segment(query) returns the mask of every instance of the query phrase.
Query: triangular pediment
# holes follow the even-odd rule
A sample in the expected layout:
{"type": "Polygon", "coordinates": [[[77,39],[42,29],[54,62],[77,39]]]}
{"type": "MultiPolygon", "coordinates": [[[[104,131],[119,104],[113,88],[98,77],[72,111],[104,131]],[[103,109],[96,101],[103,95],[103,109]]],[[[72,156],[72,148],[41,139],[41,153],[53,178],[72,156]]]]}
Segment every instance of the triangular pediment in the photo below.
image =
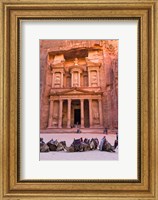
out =
{"type": "Polygon", "coordinates": [[[95,94],[100,94],[103,92],[96,90],[98,91],[92,90],[94,91],[89,90],[85,90],[77,88],[74,88],[64,91],[53,92],[49,95],[80,95],[95,94]]]}
{"type": "Polygon", "coordinates": [[[75,95],[82,94],[80,95],[85,94],[93,93],[90,91],[86,91],[75,88],[67,91],[61,92],[59,93],[61,94],[70,95],[77,94],[75,95]]]}

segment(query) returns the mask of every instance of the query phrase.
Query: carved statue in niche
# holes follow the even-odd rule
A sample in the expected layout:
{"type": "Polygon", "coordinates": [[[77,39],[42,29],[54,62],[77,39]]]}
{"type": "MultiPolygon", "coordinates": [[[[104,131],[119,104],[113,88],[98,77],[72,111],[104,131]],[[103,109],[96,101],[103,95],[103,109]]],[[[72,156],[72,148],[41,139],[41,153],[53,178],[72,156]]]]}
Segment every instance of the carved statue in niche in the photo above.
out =
{"type": "Polygon", "coordinates": [[[73,86],[76,87],[78,86],[78,73],[74,73],[74,75],[73,86]]]}
{"type": "Polygon", "coordinates": [[[93,124],[95,125],[99,125],[100,121],[99,120],[99,113],[98,106],[98,102],[94,101],[93,104],[93,112],[92,110],[93,116],[93,124]]]}
{"type": "Polygon", "coordinates": [[[94,125],[98,125],[99,123],[99,114],[100,113],[96,112],[96,109],[93,114],[93,121],[94,125]]]}
{"type": "Polygon", "coordinates": [[[77,67],[78,64],[78,58],[75,58],[74,63],[77,67]]]}
{"type": "Polygon", "coordinates": [[[69,75],[66,79],[66,87],[69,87],[67,88],[71,87],[71,79],[69,75]]]}
{"type": "Polygon", "coordinates": [[[88,86],[88,76],[84,76],[84,86],[88,86]]]}
{"type": "Polygon", "coordinates": [[[91,84],[93,87],[97,86],[97,73],[98,72],[94,71],[92,72],[91,73],[91,84]]]}
{"type": "Polygon", "coordinates": [[[94,119],[99,119],[99,114],[100,113],[96,112],[94,114],[94,119]]]}
{"type": "Polygon", "coordinates": [[[60,87],[61,81],[61,74],[59,73],[55,73],[55,87],[60,87]]]}
{"type": "Polygon", "coordinates": [[[57,113],[54,113],[53,119],[52,122],[53,127],[57,127],[58,123],[58,117],[57,113]]]}

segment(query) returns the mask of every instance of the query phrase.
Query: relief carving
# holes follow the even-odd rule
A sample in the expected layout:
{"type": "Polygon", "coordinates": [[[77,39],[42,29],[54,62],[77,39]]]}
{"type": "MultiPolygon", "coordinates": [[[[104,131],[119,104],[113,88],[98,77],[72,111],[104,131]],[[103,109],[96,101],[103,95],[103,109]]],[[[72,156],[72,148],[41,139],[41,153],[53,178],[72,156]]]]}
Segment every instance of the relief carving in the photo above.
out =
{"type": "Polygon", "coordinates": [[[61,74],[59,73],[55,73],[55,87],[60,87],[61,81],[61,74]]]}
{"type": "Polygon", "coordinates": [[[74,75],[73,86],[76,87],[79,85],[78,82],[78,73],[74,73],[74,75]]]}
{"type": "Polygon", "coordinates": [[[57,127],[58,125],[58,116],[56,112],[53,117],[52,123],[53,127],[57,127]]]}
{"type": "Polygon", "coordinates": [[[92,87],[96,87],[98,85],[97,82],[97,73],[98,72],[94,71],[92,72],[91,73],[91,85],[92,87]]]}
{"type": "MultiPolygon", "coordinates": [[[[100,115],[100,105],[97,101],[92,98],[92,102],[91,117],[92,122],[90,125],[89,107],[89,103],[87,98],[84,102],[84,115],[85,127],[89,127],[94,125],[98,126],[100,122],[101,117],[103,117],[103,126],[117,128],[118,122],[118,54],[118,40],[92,41],[75,41],[77,40],[72,41],[68,40],[60,41],[47,41],[43,40],[41,43],[41,59],[40,63],[41,69],[40,68],[41,77],[40,81],[41,93],[41,105],[40,109],[41,115],[40,123],[41,129],[47,128],[48,121],[50,109],[49,108],[49,96],[57,96],[61,92],[63,96],[65,89],[65,91],[69,90],[73,87],[82,87],[77,89],[85,90],[85,94],[82,95],[89,95],[88,91],[102,91],[103,93],[102,98],[101,96],[103,106],[102,113],[103,116],[100,115]]],[[[52,126],[58,128],[59,118],[59,103],[56,99],[53,108],[53,114],[50,119],[52,126]]],[[[64,109],[68,107],[68,102],[65,106],[63,102],[63,113],[64,115],[62,120],[66,128],[67,126],[67,122],[68,116],[64,109]]],[[[76,95],[76,99],[80,99],[81,94],[75,89],[74,91],[67,94],[70,97],[76,95]]],[[[71,124],[74,119],[74,114],[70,111],[70,120],[72,117],[71,124]]]]}
{"type": "Polygon", "coordinates": [[[99,106],[97,101],[93,101],[93,124],[95,125],[99,125],[100,124],[99,117],[99,106]]]}
{"type": "Polygon", "coordinates": [[[75,58],[74,63],[77,67],[78,64],[78,58],[75,58]]]}

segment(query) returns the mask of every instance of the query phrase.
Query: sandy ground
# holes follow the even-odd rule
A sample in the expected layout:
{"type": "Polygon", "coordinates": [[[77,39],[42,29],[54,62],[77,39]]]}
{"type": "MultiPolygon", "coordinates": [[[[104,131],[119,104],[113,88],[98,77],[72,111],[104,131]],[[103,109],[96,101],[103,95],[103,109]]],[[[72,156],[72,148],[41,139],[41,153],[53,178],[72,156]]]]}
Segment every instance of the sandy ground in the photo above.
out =
{"type": "MultiPolygon", "coordinates": [[[[40,153],[40,160],[81,160],[118,160],[118,150],[117,148],[115,153],[105,152],[97,150],[84,152],[71,152],[73,153],[63,151],[59,152],[52,152],[52,151],[45,153],[40,153]]],[[[103,138],[104,134],[82,134],[84,133],[77,134],[79,133],[71,134],[61,134],[57,133],[59,134],[40,134],[40,138],[41,136],[44,140],[44,142],[48,142],[49,140],[53,138],[54,140],[56,139],[59,141],[66,141],[66,145],[69,146],[70,146],[74,138],[77,139],[81,138],[82,136],[83,140],[85,138],[98,138],[99,140],[99,141],[103,138]]],[[[113,134],[109,134],[107,135],[106,136],[107,140],[113,145],[116,137],[117,136],[113,134]]]]}

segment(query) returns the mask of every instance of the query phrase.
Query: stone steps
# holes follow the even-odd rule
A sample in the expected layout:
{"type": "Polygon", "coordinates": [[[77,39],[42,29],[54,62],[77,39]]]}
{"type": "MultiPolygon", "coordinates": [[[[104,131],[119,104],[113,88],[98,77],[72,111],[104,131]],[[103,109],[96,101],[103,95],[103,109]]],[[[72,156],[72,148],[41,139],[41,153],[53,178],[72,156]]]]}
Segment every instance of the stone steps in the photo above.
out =
{"type": "MultiPolygon", "coordinates": [[[[64,133],[62,134],[67,133],[75,133],[77,132],[77,128],[68,129],[67,127],[67,129],[65,128],[61,129],[55,128],[51,129],[42,130],[40,131],[41,135],[43,133],[55,133],[53,134],[58,133],[64,133]]],[[[83,128],[85,129],[80,128],[81,133],[93,133],[91,134],[95,133],[93,134],[99,134],[97,133],[102,134],[103,132],[103,128],[83,128]]]]}

